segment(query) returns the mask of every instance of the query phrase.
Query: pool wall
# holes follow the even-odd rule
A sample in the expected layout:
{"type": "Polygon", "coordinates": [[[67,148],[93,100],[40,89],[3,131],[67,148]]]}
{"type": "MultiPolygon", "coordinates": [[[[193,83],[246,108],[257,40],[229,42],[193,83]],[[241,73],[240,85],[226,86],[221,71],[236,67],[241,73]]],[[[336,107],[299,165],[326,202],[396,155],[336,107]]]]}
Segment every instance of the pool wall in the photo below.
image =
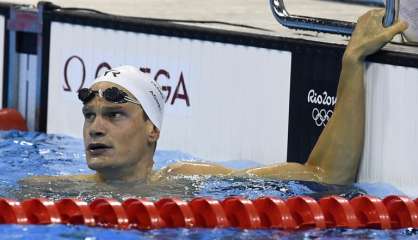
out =
{"type": "MultiPolygon", "coordinates": [[[[16,32],[16,38],[10,38],[8,60],[3,64],[8,66],[7,81],[8,86],[17,86],[19,97],[9,87],[5,97],[9,100],[3,106],[16,108],[25,115],[31,130],[81,136],[81,106],[75,94],[78,89],[89,85],[95,77],[111,67],[131,63],[150,75],[162,85],[167,96],[167,108],[159,149],[181,150],[207,160],[217,161],[248,160],[267,164],[288,161],[304,163],[331,114],[336,101],[336,89],[338,82],[341,58],[348,39],[341,37],[340,41],[329,40],[328,35],[318,35],[313,41],[296,32],[293,36],[282,36],[268,33],[260,34],[174,23],[168,21],[116,16],[74,11],[56,11],[50,6],[42,6],[37,9],[31,9],[32,18],[22,18],[28,10],[12,8],[15,23],[23,22],[27,24],[9,24],[5,34],[16,32]]],[[[413,187],[417,182],[412,169],[416,169],[418,163],[415,148],[418,116],[414,91],[418,77],[418,48],[392,44],[368,59],[366,75],[367,107],[366,140],[359,181],[390,182],[407,193],[416,196],[418,192],[413,187]]]]}

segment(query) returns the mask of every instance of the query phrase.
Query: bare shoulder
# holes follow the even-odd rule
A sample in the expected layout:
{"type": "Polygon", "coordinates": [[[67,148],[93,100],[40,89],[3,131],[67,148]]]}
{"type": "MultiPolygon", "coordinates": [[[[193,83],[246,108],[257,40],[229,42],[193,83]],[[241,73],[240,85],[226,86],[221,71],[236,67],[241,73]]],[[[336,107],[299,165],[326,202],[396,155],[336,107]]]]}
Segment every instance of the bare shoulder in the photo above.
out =
{"type": "Polygon", "coordinates": [[[75,175],[55,176],[36,176],[25,178],[21,180],[20,179],[20,183],[26,184],[35,183],[51,182],[56,181],[87,181],[91,182],[93,181],[97,181],[97,176],[93,174],[89,174],[91,175],[75,175]]]}
{"type": "Polygon", "coordinates": [[[177,162],[179,163],[172,164],[162,169],[157,174],[161,176],[180,175],[225,175],[229,174],[233,172],[233,170],[227,168],[221,165],[213,163],[197,162],[177,162]]]}

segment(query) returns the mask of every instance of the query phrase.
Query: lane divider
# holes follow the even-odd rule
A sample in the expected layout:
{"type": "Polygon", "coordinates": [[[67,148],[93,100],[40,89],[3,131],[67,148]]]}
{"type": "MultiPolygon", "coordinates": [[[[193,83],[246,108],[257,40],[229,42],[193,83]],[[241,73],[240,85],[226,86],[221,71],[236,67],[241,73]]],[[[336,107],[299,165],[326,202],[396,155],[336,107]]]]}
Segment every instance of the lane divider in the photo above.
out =
{"type": "Polygon", "coordinates": [[[208,228],[216,228],[235,227],[247,229],[274,228],[288,230],[292,230],[312,228],[332,228],[337,227],[354,228],[396,229],[409,227],[418,228],[418,198],[414,200],[404,196],[388,196],[382,200],[372,196],[365,195],[348,200],[338,196],[330,196],[322,198],[318,201],[308,196],[297,196],[284,200],[274,197],[262,197],[254,200],[250,200],[240,197],[229,197],[221,201],[208,198],[195,198],[187,202],[176,198],[164,198],[154,202],[144,199],[129,198],[121,203],[115,199],[103,198],[98,198],[89,203],[76,199],[67,198],[54,202],[44,198],[27,199],[21,202],[9,199],[0,198],[0,224],[74,224],[123,229],[138,229],[142,230],[164,228],[191,228],[195,227],[208,228]]]}

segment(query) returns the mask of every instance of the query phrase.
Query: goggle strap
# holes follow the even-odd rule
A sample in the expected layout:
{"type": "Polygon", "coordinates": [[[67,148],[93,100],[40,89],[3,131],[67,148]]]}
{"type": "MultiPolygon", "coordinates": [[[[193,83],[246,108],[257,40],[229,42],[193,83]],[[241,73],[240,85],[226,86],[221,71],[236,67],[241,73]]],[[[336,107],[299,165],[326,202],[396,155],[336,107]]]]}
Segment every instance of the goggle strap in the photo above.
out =
{"type": "Polygon", "coordinates": [[[125,100],[128,102],[133,103],[139,105],[141,104],[137,101],[127,96],[125,96],[124,99],[125,100]]]}

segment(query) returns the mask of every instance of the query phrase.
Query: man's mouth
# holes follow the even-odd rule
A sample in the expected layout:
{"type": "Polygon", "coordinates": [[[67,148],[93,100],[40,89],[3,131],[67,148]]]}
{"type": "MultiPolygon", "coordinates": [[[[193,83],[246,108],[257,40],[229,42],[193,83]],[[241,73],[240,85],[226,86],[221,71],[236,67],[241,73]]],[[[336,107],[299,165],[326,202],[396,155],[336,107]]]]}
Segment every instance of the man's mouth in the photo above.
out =
{"type": "Polygon", "coordinates": [[[87,150],[90,154],[95,155],[99,155],[104,154],[104,153],[112,148],[111,146],[101,143],[92,143],[87,146],[87,150]]]}

